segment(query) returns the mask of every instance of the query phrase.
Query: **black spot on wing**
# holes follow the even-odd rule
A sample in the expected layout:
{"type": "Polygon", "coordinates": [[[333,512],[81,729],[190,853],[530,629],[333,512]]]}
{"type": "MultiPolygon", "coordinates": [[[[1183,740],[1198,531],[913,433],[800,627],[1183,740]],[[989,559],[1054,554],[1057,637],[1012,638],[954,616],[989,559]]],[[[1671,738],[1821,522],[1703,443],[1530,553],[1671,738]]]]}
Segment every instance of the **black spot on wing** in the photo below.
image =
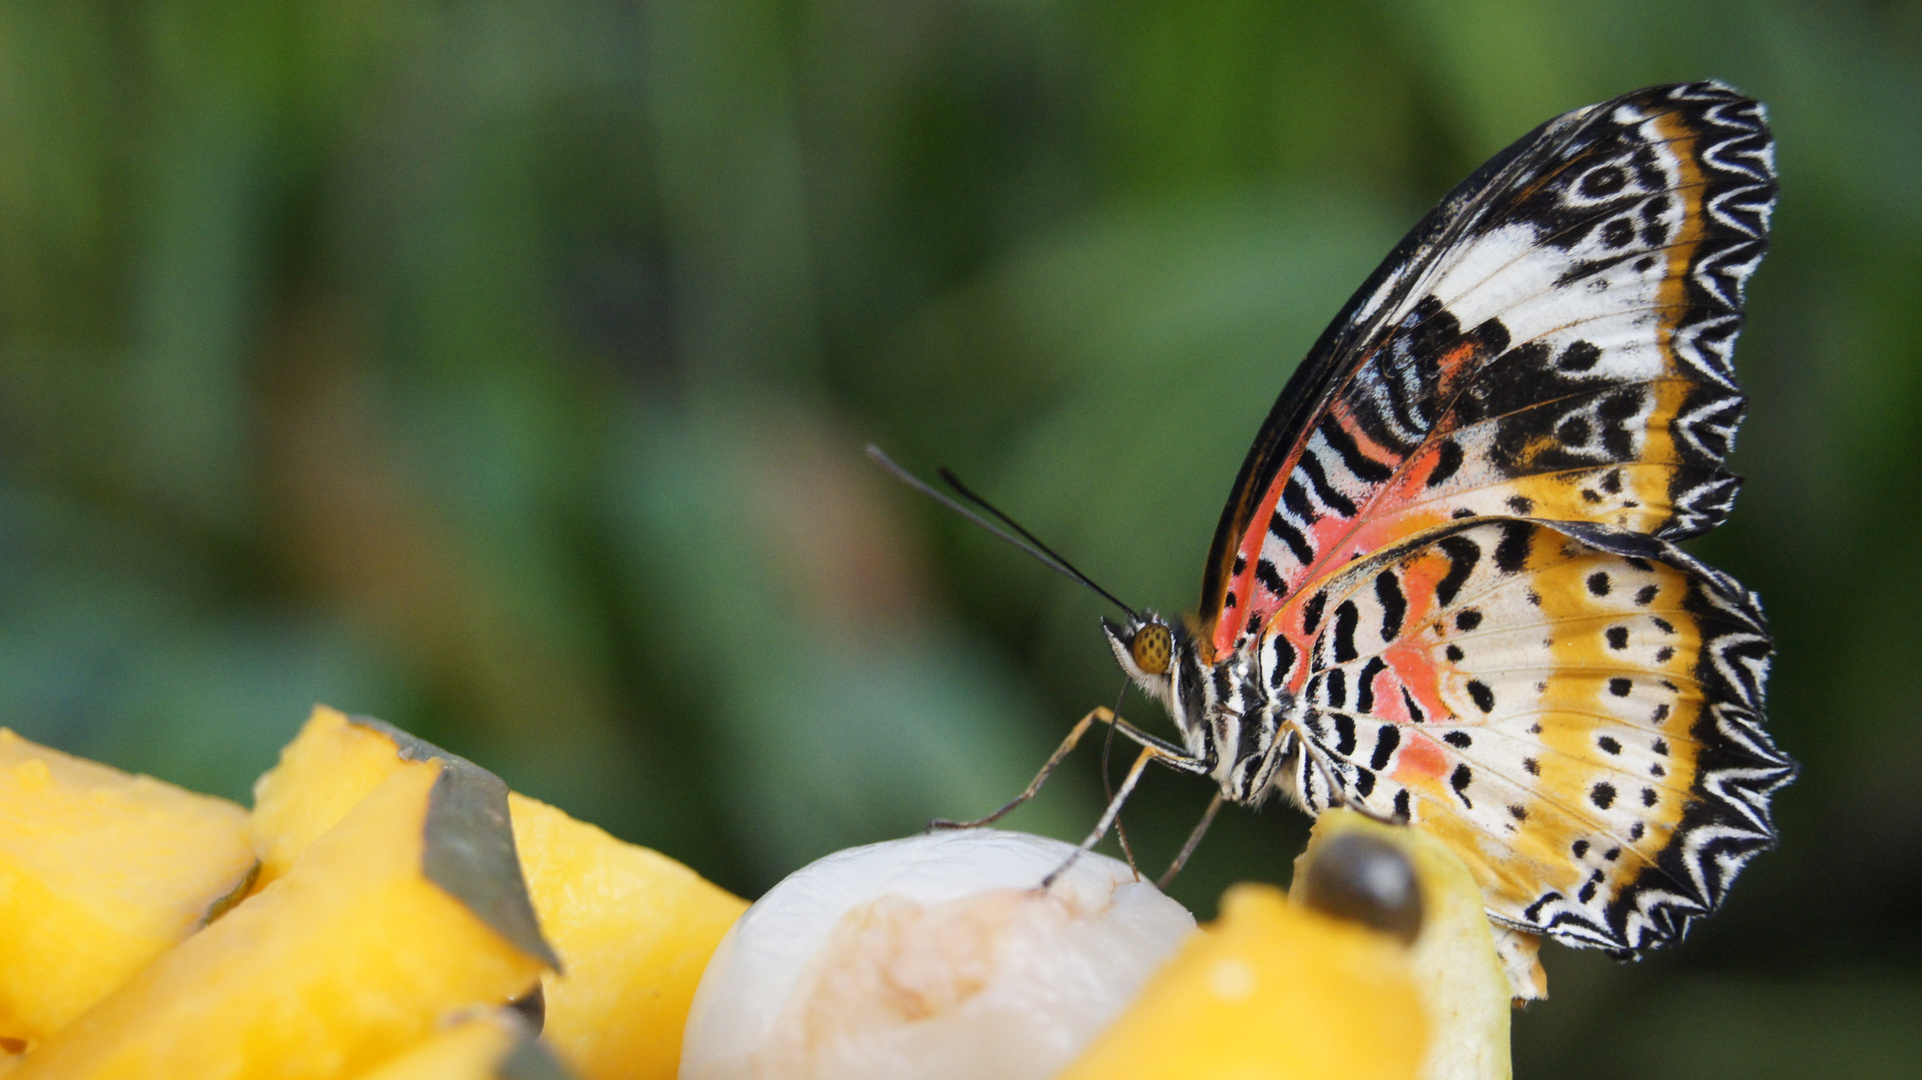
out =
{"type": "Polygon", "coordinates": [[[1472,809],[1472,803],[1466,794],[1466,790],[1470,784],[1472,777],[1471,768],[1465,764],[1458,764],[1450,778],[1450,785],[1462,802],[1464,806],[1472,809]]]}
{"type": "Polygon", "coordinates": [[[1439,606],[1446,607],[1452,603],[1472,573],[1481,556],[1481,547],[1471,539],[1458,534],[1445,537],[1438,542],[1438,546],[1450,565],[1436,586],[1436,596],[1439,606]]]}
{"type": "Polygon", "coordinates": [[[1492,356],[1503,352],[1509,345],[1511,336],[1505,325],[1496,318],[1490,318],[1477,326],[1471,333],[1483,351],[1492,356]]]}
{"type": "Polygon", "coordinates": [[[1460,446],[1451,439],[1442,441],[1438,449],[1437,462],[1424,483],[1426,487],[1436,487],[1444,483],[1458,471],[1464,460],[1464,454],[1460,446]]]}
{"type": "Polygon", "coordinates": [[[1383,770],[1388,764],[1399,744],[1401,738],[1398,727],[1393,724],[1383,724],[1378,727],[1377,739],[1370,762],[1371,768],[1377,771],[1383,770]]]}
{"type": "Polygon", "coordinates": [[[1375,696],[1374,681],[1376,676],[1387,669],[1387,663],[1379,656],[1373,656],[1362,668],[1357,676],[1355,691],[1355,710],[1364,715],[1369,713],[1374,709],[1375,696]]]}
{"type": "Polygon", "coordinates": [[[1587,341],[1576,341],[1569,344],[1556,359],[1556,366],[1565,372],[1585,372],[1593,368],[1599,360],[1601,355],[1599,348],[1587,341]]]}
{"type": "Polygon", "coordinates": [[[1270,685],[1272,689],[1281,689],[1287,684],[1298,657],[1297,650],[1291,641],[1283,634],[1275,633],[1272,638],[1274,645],[1274,664],[1270,674],[1270,685]]]}
{"type": "Polygon", "coordinates": [[[1413,722],[1422,723],[1426,721],[1426,716],[1406,686],[1401,688],[1401,693],[1406,711],[1413,722]]]}
{"type": "MultiPolygon", "coordinates": [[[[1334,720],[1337,735],[1336,752],[1345,759],[1353,753],[1357,743],[1355,719],[1346,715],[1335,715],[1334,720]]],[[[1340,674],[1338,671],[1331,674],[1340,674]]]]}
{"type": "Polygon", "coordinates": [[[1335,663],[1345,663],[1359,655],[1355,640],[1355,636],[1359,621],[1359,610],[1352,601],[1343,601],[1336,609],[1333,624],[1333,654],[1335,663]]]}
{"type": "Polygon", "coordinates": [[[1390,570],[1376,576],[1374,591],[1383,613],[1381,635],[1383,642],[1392,642],[1401,635],[1407,604],[1398,576],[1390,570]]]}
{"type": "MultiPolygon", "coordinates": [[[[1255,577],[1271,594],[1278,596],[1286,595],[1286,587],[1273,562],[1264,557],[1257,560],[1255,577]]],[[[1312,551],[1308,557],[1312,558],[1312,551]]]]}
{"type": "Polygon", "coordinates": [[[1501,538],[1497,546],[1495,557],[1497,567],[1504,573],[1516,573],[1524,567],[1528,556],[1533,528],[1525,522],[1509,521],[1501,524],[1501,538]]]}
{"type": "Polygon", "coordinates": [[[1478,680],[1470,680],[1466,687],[1469,694],[1477,707],[1484,713],[1491,713],[1495,706],[1495,700],[1492,690],[1485,684],[1478,680]]]}
{"type": "Polygon", "coordinates": [[[1305,631],[1312,633],[1318,630],[1322,618],[1327,598],[1326,590],[1317,590],[1304,604],[1302,610],[1302,625],[1305,631]]]}

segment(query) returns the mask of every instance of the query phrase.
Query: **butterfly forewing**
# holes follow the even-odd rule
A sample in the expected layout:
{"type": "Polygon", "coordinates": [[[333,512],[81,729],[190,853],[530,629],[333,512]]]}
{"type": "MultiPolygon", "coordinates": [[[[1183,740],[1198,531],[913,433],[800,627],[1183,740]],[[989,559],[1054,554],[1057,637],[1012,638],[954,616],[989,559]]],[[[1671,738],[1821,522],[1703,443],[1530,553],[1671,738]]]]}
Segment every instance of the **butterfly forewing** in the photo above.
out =
{"type": "Polygon", "coordinates": [[[1760,106],[1715,83],[1649,89],[1550,121],[1470,178],[1417,228],[1352,301],[1289,383],[1245,464],[1221,523],[1204,580],[1203,641],[1218,657],[1253,639],[1284,601],[1333,567],[1453,519],[1488,514],[1595,523],[1671,539],[1709,529],[1725,515],[1738,481],[1722,467],[1745,403],[1733,380],[1729,352],[1741,322],[1742,286],[1762,254],[1775,190],[1771,145],[1760,106]]]}
{"type": "Polygon", "coordinates": [[[1495,919],[1578,942],[1629,953],[1680,937],[1689,919],[1713,910],[1741,862],[1772,843],[1766,796],[1794,771],[1759,728],[1760,689],[1770,651],[1753,598],[1729,579],[1658,540],[1610,528],[1506,518],[1447,524],[1349,565],[1286,603],[1273,625],[1290,644],[1274,654],[1285,667],[1265,673],[1298,697],[1300,744],[1283,777],[1312,812],[1340,803],[1417,824],[1451,843],[1481,880],[1495,919]]]}

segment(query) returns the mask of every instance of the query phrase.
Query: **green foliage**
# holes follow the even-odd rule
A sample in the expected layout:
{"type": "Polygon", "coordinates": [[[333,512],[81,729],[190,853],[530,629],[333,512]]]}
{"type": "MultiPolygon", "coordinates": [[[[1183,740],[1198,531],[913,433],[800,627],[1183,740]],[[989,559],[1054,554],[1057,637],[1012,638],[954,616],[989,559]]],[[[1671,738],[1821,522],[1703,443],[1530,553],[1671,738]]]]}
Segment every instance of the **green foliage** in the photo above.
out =
{"type": "MultiPolygon", "coordinates": [[[[1906,903],[1922,883],[1922,749],[1909,684],[1922,640],[1922,567],[1909,553],[1922,516],[1922,201],[1922,17],[1912,5],[1686,2],[1061,3],[978,0],[485,4],[208,2],[0,4],[0,718],[30,737],[239,798],[316,700],[385,717],[496,768],[514,784],[751,893],[824,851],[991,809],[1019,787],[1070,723],[1120,686],[1094,625],[1100,603],[897,489],[859,456],[871,439],[920,471],[947,462],[1125,598],[1176,612],[1191,604],[1216,512],[1257,422],[1325,319],[1432,200],[1487,155],[1554,113],[1654,82],[1719,76],[1768,101],[1776,121],[1784,194],[1738,360],[1753,401],[1737,465],[1751,480],[1732,523],[1699,547],[1765,595],[1780,643],[1771,726],[1808,771],[1779,802],[1784,838],[1683,950],[1629,969],[1559,951],[1549,958],[1556,998],[1517,1023],[1523,1074],[1896,1075],[1915,1050],[1890,1032],[1915,1010],[1922,939],[1906,903]],[[1806,1029],[1848,1060],[1759,1051],[1806,1029]]],[[[1177,892],[1204,911],[1228,879],[1281,879],[1303,829],[1281,811],[1227,815],[1177,892]]],[[[1158,867],[1207,800],[1200,785],[1157,776],[1128,816],[1145,861],[1158,867]]],[[[1100,783],[1085,752],[1014,825],[1071,837],[1093,820],[1100,783]]]]}

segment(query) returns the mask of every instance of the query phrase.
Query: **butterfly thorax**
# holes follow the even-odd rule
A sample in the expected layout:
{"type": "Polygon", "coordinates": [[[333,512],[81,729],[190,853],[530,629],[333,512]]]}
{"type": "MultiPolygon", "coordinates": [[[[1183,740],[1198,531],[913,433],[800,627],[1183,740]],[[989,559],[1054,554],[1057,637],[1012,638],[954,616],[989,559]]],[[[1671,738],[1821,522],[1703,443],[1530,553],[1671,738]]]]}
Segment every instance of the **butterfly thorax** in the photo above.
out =
{"type": "Polygon", "coordinates": [[[1286,732],[1298,711],[1296,696],[1282,687],[1288,672],[1268,670],[1277,658],[1257,640],[1211,663],[1203,658],[1205,642],[1149,611],[1120,625],[1104,620],[1104,630],[1118,662],[1143,693],[1163,705],[1178,730],[1187,753],[1206,767],[1227,799],[1242,804],[1258,804],[1296,743],[1286,732]]]}

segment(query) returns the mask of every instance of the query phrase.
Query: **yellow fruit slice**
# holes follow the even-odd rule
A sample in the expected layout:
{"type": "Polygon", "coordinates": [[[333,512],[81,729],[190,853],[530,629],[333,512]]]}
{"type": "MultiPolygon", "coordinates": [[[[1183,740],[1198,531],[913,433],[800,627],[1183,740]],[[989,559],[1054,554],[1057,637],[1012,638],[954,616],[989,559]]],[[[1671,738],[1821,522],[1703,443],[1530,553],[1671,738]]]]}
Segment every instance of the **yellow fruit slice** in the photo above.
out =
{"type": "Polygon", "coordinates": [[[284,875],[305,848],[348,814],[358,802],[409,761],[453,756],[377,720],[352,718],[325,706],[317,706],[295,739],[282,750],[279,764],[256,781],[248,834],[260,860],[259,886],[264,886],[284,875]]]}
{"type": "Polygon", "coordinates": [[[207,921],[225,898],[243,891],[255,861],[245,834],[246,811],[226,800],[195,794],[146,776],[135,776],[41,746],[0,727],[0,1053],[42,1041],[207,921]]]}
{"type": "Polygon", "coordinates": [[[24,1058],[7,1080],[137,1080],[181,1077],[319,1080],[363,1072],[425,1039],[447,1012],[475,1002],[504,1002],[533,984],[554,958],[539,932],[514,855],[504,783],[465,761],[438,759],[402,768],[369,793],[334,827],[314,841],[282,878],[164,956],[24,1058]]]}
{"type": "Polygon", "coordinates": [[[626,843],[539,801],[514,795],[509,799],[518,849],[541,926],[567,962],[565,973],[544,976],[546,1015],[543,1037],[585,1080],[671,1080],[676,1075],[689,1005],[710,955],[748,903],[705,881],[684,865],[650,850],[626,843]]]}
{"type": "Polygon", "coordinates": [[[1297,888],[1290,898],[1299,901],[1306,869],[1339,837],[1356,832],[1388,842],[1408,856],[1420,887],[1423,913],[1420,932],[1409,954],[1424,1009],[1434,1032],[1420,1076],[1425,1080],[1506,1080],[1512,1075],[1510,1056],[1510,986],[1486,915],[1482,892],[1464,863],[1444,842],[1418,829],[1383,823],[1347,809],[1334,809],[1320,815],[1296,867],[1297,888]]]}
{"type": "Polygon", "coordinates": [[[1412,1080],[1421,1064],[1428,1031],[1405,949],[1392,937],[1288,903],[1280,889],[1238,884],[1223,896],[1220,918],[1189,941],[1150,981],[1133,1004],[1063,1076],[1061,1080],[1127,1080],[1170,1077],[1198,1080],[1290,1080],[1309,1077],[1339,1077],[1343,1080],[1412,1080]]]}
{"type": "MultiPolygon", "coordinates": [[[[674,1076],[687,1010],[709,955],[747,904],[663,855],[620,841],[541,802],[515,795],[511,800],[514,836],[540,924],[566,964],[566,974],[547,976],[545,1039],[585,1078],[674,1076]]],[[[386,778],[415,760],[445,753],[382,722],[320,707],[258,785],[250,834],[262,861],[262,880],[272,880],[294,865],[303,850],[386,778]]]]}
{"type": "Polygon", "coordinates": [[[567,1080],[569,1074],[515,1014],[495,1009],[463,1019],[399,1057],[357,1078],[361,1080],[567,1080]]]}

